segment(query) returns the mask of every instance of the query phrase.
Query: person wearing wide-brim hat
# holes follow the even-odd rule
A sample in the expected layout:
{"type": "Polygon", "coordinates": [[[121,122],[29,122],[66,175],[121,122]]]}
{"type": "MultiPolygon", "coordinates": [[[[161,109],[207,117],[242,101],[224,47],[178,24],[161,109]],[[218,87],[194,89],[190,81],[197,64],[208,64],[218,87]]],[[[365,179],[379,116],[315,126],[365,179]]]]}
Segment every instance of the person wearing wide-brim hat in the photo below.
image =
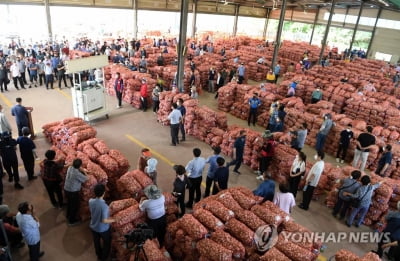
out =
{"type": "Polygon", "coordinates": [[[154,237],[157,237],[161,248],[163,244],[166,231],[166,219],[165,202],[165,198],[160,189],[155,185],[150,185],[145,187],[143,191],[147,199],[143,197],[140,201],[139,207],[141,211],[146,211],[148,219],[148,225],[153,229],[154,233],[154,237]]]}
{"type": "Polygon", "coordinates": [[[262,147],[260,148],[259,155],[259,169],[257,173],[259,176],[256,178],[262,180],[262,174],[267,170],[274,155],[274,148],[275,148],[277,144],[274,140],[273,137],[273,133],[269,130],[265,130],[262,136],[264,139],[262,147]]]}

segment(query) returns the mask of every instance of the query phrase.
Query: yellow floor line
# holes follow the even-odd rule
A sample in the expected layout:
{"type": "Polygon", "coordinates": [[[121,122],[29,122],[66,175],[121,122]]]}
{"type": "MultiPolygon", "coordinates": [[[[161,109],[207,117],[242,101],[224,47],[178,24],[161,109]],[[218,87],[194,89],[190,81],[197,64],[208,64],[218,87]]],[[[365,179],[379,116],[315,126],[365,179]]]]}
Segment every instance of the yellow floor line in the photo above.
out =
{"type": "Polygon", "coordinates": [[[11,102],[6,96],[1,93],[0,94],[0,98],[4,103],[4,104],[10,108],[12,107],[12,103],[11,102]]]}
{"type": "MultiPolygon", "coordinates": [[[[148,148],[152,153],[154,155],[158,158],[165,162],[166,163],[171,166],[175,165],[174,163],[167,158],[156,151],[152,149],[151,148],[132,136],[128,134],[124,135],[131,141],[139,146],[143,148],[148,148]]],[[[201,183],[202,187],[204,187],[207,185],[203,182],[201,183]]]]}
{"type": "Polygon", "coordinates": [[[132,136],[128,134],[124,135],[131,141],[135,143],[141,147],[144,148],[148,148],[152,153],[154,155],[166,163],[171,166],[175,165],[174,163],[156,151],[152,149],[148,146],[147,146],[143,143],[132,136]]]}
{"type": "Polygon", "coordinates": [[[64,96],[69,99],[72,99],[72,96],[62,90],[58,89],[55,89],[64,96]]]}

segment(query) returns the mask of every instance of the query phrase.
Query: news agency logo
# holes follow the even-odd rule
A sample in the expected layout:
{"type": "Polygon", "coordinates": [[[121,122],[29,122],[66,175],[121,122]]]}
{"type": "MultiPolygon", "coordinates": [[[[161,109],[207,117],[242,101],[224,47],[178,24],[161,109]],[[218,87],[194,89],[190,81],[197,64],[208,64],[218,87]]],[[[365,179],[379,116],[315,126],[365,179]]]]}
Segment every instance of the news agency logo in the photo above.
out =
{"type": "Polygon", "coordinates": [[[284,237],[283,238],[285,242],[300,243],[312,243],[319,242],[324,244],[327,243],[378,243],[383,241],[390,242],[390,233],[368,232],[291,232],[283,231],[279,234],[284,237]]]}

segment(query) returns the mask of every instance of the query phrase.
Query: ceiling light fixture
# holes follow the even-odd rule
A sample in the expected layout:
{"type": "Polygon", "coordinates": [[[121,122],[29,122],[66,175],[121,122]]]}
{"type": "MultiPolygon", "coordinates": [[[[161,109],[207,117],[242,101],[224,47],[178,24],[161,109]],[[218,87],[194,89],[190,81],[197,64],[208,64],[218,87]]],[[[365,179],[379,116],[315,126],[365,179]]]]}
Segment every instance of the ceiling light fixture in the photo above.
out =
{"type": "Polygon", "coordinates": [[[228,5],[229,3],[225,0],[224,5],[228,5]]]}
{"type": "Polygon", "coordinates": [[[389,6],[389,3],[387,1],[383,0],[378,0],[378,2],[379,2],[385,5],[385,6],[389,6]]]}

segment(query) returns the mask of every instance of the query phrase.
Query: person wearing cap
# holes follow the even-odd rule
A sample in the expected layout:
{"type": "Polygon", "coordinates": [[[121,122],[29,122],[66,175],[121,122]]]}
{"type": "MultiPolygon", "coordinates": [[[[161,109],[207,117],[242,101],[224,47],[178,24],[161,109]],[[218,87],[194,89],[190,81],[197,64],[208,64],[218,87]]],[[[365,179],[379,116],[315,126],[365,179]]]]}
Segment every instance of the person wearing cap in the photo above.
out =
{"type": "Polygon", "coordinates": [[[263,201],[273,201],[274,196],[275,192],[275,184],[273,180],[272,179],[271,174],[266,171],[263,174],[263,181],[253,192],[254,195],[258,196],[263,197],[263,201]]]}
{"type": "Polygon", "coordinates": [[[336,155],[336,162],[337,162],[344,163],[344,161],[346,157],[348,148],[350,144],[351,139],[354,137],[354,134],[351,129],[353,125],[349,124],[348,124],[347,128],[341,131],[340,133],[340,137],[338,149],[336,155]]]}
{"type": "Polygon", "coordinates": [[[144,188],[144,193],[147,198],[143,197],[140,199],[139,208],[141,211],[145,211],[147,215],[148,219],[148,225],[154,230],[154,235],[158,240],[160,247],[162,248],[164,244],[164,239],[166,231],[166,219],[165,202],[165,198],[158,187],[155,185],[150,185],[144,188]]]}
{"type": "Polygon", "coordinates": [[[311,103],[314,104],[321,100],[323,95],[320,89],[320,87],[316,87],[316,89],[312,92],[311,99],[311,103]]]}
{"type": "Polygon", "coordinates": [[[21,189],[25,188],[19,183],[20,180],[18,168],[18,159],[16,151],[17,141],[11,137],[11,133],[5,132],[2,134],[2,138],[0,141],[0,154],[2,158],[3,162],[4,169],[5,169],[9,177],[9,182],[13,182],[14,180],[14,187],[17,189],[21,189]]]}
{"type": "Polygon", "coordinates": [[[333,121],[332,122],[332,117],[330,113],[328,113],[324,115],[323,120],[324,120],[320,128],[316,138],[316,143],[315,147],[316,151],[323,151],[324,145],[326,138],[330,131],[333,126],[335,125],[333,121]]]}
{"type": "Polygon", "coordinates": [[[141,151],[141,155],[138,160],[137,167],[140,171],[144,172],[146,167],[147,167],[147,162],[149,158],[150,160],[151,155],[152,155],[149,149],[147,148],[143,148],[141,151]]]}
{"type": "Polygon", "coordinates": [[[67,215],[68,226],[72,226],[80,224],[80,220],[77,218],[80,206],[80,194],[82,183],[86,182],[89,179],[85,173],[86,171],[82,168],[82,160],[78,158],[73,160],[72,166],[69,166],[65,180],[64,187],[65,194],[67,199],[67,215]]]}
{"type": "Polygon", "coordinates": [[[157,185],[157,171],[156,169],[158,162],[155,158],[150,156],[148,160],[147,161],[147,165],[144,172],[150,177],[155,185],[157,185]]]}
{"type": "Polygon", "coordinates": [[[39,228],[40,226],[38,218],[34,214],[33,204],[32,206],[27,202],[23,202],[18,205],[18,210],[19,212],[16,218],[18,225],[27,244],[29,249],[29,253],[30,261],[38,261],[40,257],[44,256],[44,252],[40,250],[40,233],[39,228]]]}
{"type": "Polygon", "coordinates": [[[228,168],[233,165],[235,165],[233,172],[239,175],[240,175],[239,169],[243,160],[245,143],[246,143],[246,132],[245,130],[241,130],[233,145],[232,157],[232,161],[226,164],[228,168]]]}
{"type": "Polygon", "coordinates": [[[241,63],[238,68],[237,70],[238,78],[238,84],[242,84],[245,78],[245,69],[246,71],[244,64],[245,63],[241,63]]]}
{"type": "Polygon", "coordinates": [[[212,148],[213,150],[213,155],[207,158],[206,163],[210,164],[209,165],[208,172],[207,170],[206,184],[205,192],[203,196],[204,199],[210,195],[211,188],[213,184],[214,180],[215,172],[218,167],[217,161],[216,161],[220,156],[221,148],[218,146],[212,148]]]}
{"type": "Polygon", "coordinates": [[[261,102],[259,98],[258,97],[258,93],[254,93],[252,98],[250,98],[248,99],[248,103],[250,108],[249,109],[248,122],[248,126],[250,126],[251,119],[253,119],[253,125],[254,127],[257,119],[257,108],[261,106],[261,102]]]}
{"type": "Polygon", "coordinates": [[[187,204],[186,202],[186,207],[188,208],[192,208],[193,202],[197,202],[200,201],[201,197],[201,190],[202,176],[206,161],[203,157],[199,157],[201,156],[201,151],[198,147],[193,149],[193,154],[194,158],[190,161],[188,163],[185,168],[188,174],[189,181],[191,185],[189,188],[189,198],[187,204]],[[196,193],[196,198],[195,196],[196,193]]]}
{"type": "Polygon", "coordinates": [[[174,165],[174,169],[176,173],[176,178],[173,183],[173,190],[172,195],[176,197],[177,198],[176,203],[179,208],[180,208],[180,212],[179,217],[183,216],[185,213],[185,201],[184,203],[186,189],[189,188],[189,182],[188,177],[184,174],[186,174],[186,170],[184,166],[180,165],[174,165]]]}
{"type": "Polygon", "coordinates": [[[105,261],[108,259],[110,253],[111,247],[111,228],[110,224],[116,221],[114,219],[110,218],[109,207],[103,199],[105,194],[105,188],[104,184],[99,183],[94,187],[94,191],[95,197],[89,200],[89,208],[91,216],[90,225],[89,225],[92,232],[95,250],[98,260],[105,261]]]}
{"type": "Polygon", "coordinates": [[[223,190],[227,189],[228,187],[229,172],[229,168],[225,166],[224,167],[225,159],[221,157],[218,157],[216,160],[218,167],[215,171],[214,176],[214,184],[212,194],[214,195],[223,190]]]}
{"type": "Polygon", "coordinates": [[[167,118],[170,122],[171,143],[172,146],[177,146],[175,145],[179,144],[179,140],[178,136],[179,134],[179,130],[180,124],[182,117],[181,111],[178,109],[178,105],[175,103],[173,103],[171,107],[172,111],[170,113],[167,118]]]}
{"type": "MultiPolygon", "coordinates": [[[[22,241],[23,238],[20,230],[15,224],[14,217],[15,219],[15,214],[10,213],[10,210],[8,205],[0,205],[0,217],[3,221],[4,229],[6,233],[7,237],[8,240],[12,248],[13,247],[20,248],[24,246],[25,245],[22,241]]],[[[0,245],[6,245],[5,241],[2,234],[0,234],[0,245]]]]}
{"type": "Polygon", "coordinates": [[[141,99],[140,97],[141,103],[141,108],[143,111],[144,113],[147,109],[147,104],[148,92],[148,88],[147,84],[146,79],[144,79],[143,77],[142,82],[140,89],[140,91],[141,99]]]}
{"type": "Polygon", "coordinates": [[[45,158],[40,164],[40,171],[43,182],[48,194],[53,207],[57,208],[62,208],[64,204],[62,191],[61,186],[62,178],[60,174],[64,166],[64,161],[55,161],[56,152],[53,150],[47,150],[45,154],[45,158]],[[58,202],[56,199],[55,195],[57,195],[58,202]]]}
{"type": "Polygon", "coordinates": [[[23,162],[24,166],[24,167],[28,177],[28,180],[33,180],[37,178],[38,177],[34,176],[34,172],[35,158],[37,158],[36,151],[36,146],[34,142],[30,139],[30,131],[28,127],[24,127],[23,126],[22,131],[23,136],[19,136],[17,139],[17,144],[18,142],[21,158],[23,162]]]}
{"type": "Polygon", "coordinates": [[[275,79],[276,77],[273,71],[271,70],[269,70],[266,76],[266,81],[269,83],[275,83],[275,79]]]}

